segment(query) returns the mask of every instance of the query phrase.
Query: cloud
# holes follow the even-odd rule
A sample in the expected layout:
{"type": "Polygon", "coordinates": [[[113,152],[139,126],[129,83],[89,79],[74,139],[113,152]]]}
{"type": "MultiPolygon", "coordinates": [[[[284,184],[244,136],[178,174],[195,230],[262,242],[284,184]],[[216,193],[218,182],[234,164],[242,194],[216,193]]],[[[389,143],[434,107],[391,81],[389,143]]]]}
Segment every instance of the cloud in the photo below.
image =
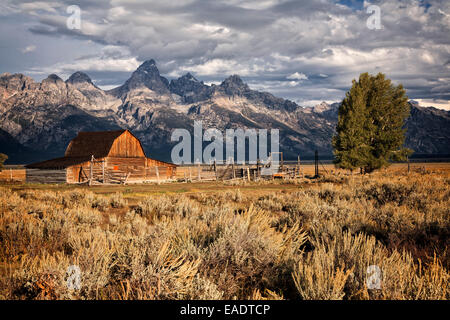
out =
{"type": "MultiPolygon", "coordinates": [[[[68,30],[66,24],[68,16],[66,9],[74,1],[34,1],[3,1],[8,16],[26,17],[28,29],[35,37],[53,39],[56,48],[61,39],[75,41],[86,48],[94,43],[103,49],[84,57],[85,50],[80,47],[79,59],[60,59],[44,67],[35,61],[34,71],[68,72],[78,67],[98,77],[97,81],[112,85],[114,80],[111,76],[121,74],[116,78],[117,85],[134,66],[147,59],[155,58],[162,74],[174,78],[186,72],[193,72],[207,83],[218,83],[231,74],[240,74],[254,87],[265,88],[275,94],[298,101],[339,101],[361,72],[384,73],[396,83],[401,83],[406,87],[408,96],[414,99],[437,99],[449,101],[450,55],[450,2],[445,0],[428,0],[426,6],[423,1],[379,0],[371,2],[380,7],[383,30],[369,30],[365,24],[370,16],[364,9],[370,2],[323,0],[309,1],[287,0],[219,0],[215,1],[185,0],[170,2],[163,0],[144,1],[122,0],[77,1],[81,10],[82,30],[68,30]],[[106,68],[111,68],[111,73],[107,73],[106,68]]],[[[71,49],[60,48],[62,58],[71,49]]]]}
{"type": "Polygon", "coordinates": [[[24,53],[28,53],[34,51],[35,51],[36,47],[35,45],[30,45],[21,50],[23,54],[24,53]]]}
{"type": "Polygon", "coordinates": [[[100,85],[111,86],[116,86],[116,82],[109,78],[113,77],[118,77],[119,81],[124,81],[129,74],[136,70],[140,63],[129,53],[128,49],[117,46],[104,46],[99,54],[93,54],[82,56],[72,61],[63,62],[45,67],[38,67],[29,69],[25,72],[32,75],[42,76],[54,73],[58,74],[63,78],[67,78],[73,73],[77,71],[82,71],[87,73],[91,76],[96,75],[101,75],[102,79],[92,79],[100,85]]]}
{"type": "Polygon", "coordinates": [[[420,106],[427,107],[433,107],[450,111],[450,101],[446,100],[434,99],[415,99],[419,104],[420,106]]]}
{"type": "Polygon", "coordinates": [[[286,77],[287,79],[292,80],[308,80],[308,78],[305,74],[297,72],[294,73],[286,77]]]}

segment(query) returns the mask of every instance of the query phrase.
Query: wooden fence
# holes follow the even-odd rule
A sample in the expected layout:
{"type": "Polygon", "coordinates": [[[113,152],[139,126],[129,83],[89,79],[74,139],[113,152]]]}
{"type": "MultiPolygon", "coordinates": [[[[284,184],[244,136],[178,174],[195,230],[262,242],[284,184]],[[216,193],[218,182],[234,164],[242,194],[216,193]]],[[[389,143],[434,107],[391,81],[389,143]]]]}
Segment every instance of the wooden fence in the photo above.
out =
{"type": "Polygon", "coordinates": [[[3,169],[0,173],[0,181],[13,182],[22,182],[26,181],[26,170],[24,169],[3,169]]]}
{"type": "Polygon", "coordinates": [[[173,166],[163,165],[153,165],[147,166],[146,159],[125,159],[115,158],[106,160],[98,160],[94,159],[85,163],[68,169],[69,174],[68,179],[69,183],[107,184],[122,184],[133,183],[156,182],[160,182],[175,179],[174,170],[173,166]]]}
{"type": "Polygon", "coordinates": [[[219,181],[235,179],[256,180],[263,178],[274,178],[278,177],[287,178],[291,178],[303,176],[303,172],[301,170],[299,165],[290,165],[292,166],[285,165],[282,167],[278,168],[276,174],[264,175],[262,171],[263,166],[259,164],[255,165],[247,164],[206,165],[189,165],[177,167],[175,176],[177,180],[188,181],[211,181],[215,180],[219,181]]]}

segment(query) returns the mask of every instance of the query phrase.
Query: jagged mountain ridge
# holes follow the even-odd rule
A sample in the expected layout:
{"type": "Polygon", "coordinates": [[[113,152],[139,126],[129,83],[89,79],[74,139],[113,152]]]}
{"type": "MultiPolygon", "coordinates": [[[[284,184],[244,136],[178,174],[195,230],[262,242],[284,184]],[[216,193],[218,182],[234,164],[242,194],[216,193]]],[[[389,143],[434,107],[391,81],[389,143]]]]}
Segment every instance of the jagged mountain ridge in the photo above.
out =
{"type": "MultiPolygon", "coordinates": [[[[0,129],[4,131],[3,140],[15,140],[7,145],[22,148],[20,152],[12,152],[10,147],[6,148],[7,142],[0,144],[0,152],[11,153],[10,162],[19,162],[44,159],[62,155],[68,142],[80,131],[95,131],[128,128],[139,137],[148,155],[170,161],[170,150],[175,143],[170,141],[171,131],[176,128],[184,128],[192,131],[194,120],[202,120],[204,128],[213,127],[223,131],[229,128],[280,128],[280,146],[285,158],[296,158],[298,154],[308,158],[317,149],[323,155],[332,156],[331,142],[337,118],[338,103],[330,105],[324,103],[313,108],[304,108],[291,101],[276,97],[269,93],[252,90],[238,75],[227,77],[220,85],[206,85],[189,73],[177,79],[169,81],[161,76],[154,60],[147,60],[137,69],[123,85],[108,91],[98,88],[86,73],[76,72],[65,81],[56,75],[51,75],[39,83],[21,74],[4,74],[0,76],[0,129]]],[[[413,105],[411,115],[406,125],[408,130],[406,145],[421,153],[450,153],[449,112],[430,108],[423,108],[413,105]]]]}

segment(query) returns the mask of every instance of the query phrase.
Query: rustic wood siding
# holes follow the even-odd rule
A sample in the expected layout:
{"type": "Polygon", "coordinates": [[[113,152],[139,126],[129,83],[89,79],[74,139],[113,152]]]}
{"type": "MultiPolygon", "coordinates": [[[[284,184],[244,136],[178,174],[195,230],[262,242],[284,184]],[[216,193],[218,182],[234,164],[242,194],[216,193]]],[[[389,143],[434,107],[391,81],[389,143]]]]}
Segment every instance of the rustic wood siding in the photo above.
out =
{"type": "MultiPolygon", "coordinates": [[[[102,159],[96,159],[93,164],[92,170],[93,180],[99,182],[103,182],[104,177],[106,183],[117,183],[126,181],[131,182],[162,181],[175,178],[176,169],[175,165],[152,159],[144,158],[107,157],[102,159]]],[[[77,183],[89,181],[91,162],[87,161],[78,165],[71,166],[67,168],[67,183],[77,183]]]]}
{"type": "Polygon", "coordinates": [[[108,154],[108,157],[140,157],[145,158],[145,154],[141,145],[140,141],[135,137],[128,131],[125,131],[124,133],[115,139],[112,145],[108,154]]]}
{"type": "Polygon", "coordinates": [[[77,165],[71,166],[66,169],[67,179],[67,183],[77,183],[87,181],[89,177],[89,174],[90,162],[88,161],[77,165]]]}
{"type": "Polygon", "coordinates": [[[26,169],[26,182],[29,183],[66,183],[66,170],[51,170],[31,169],[26,169]]]}
{"type": "MultiPolygon", "coordinates": [[[[149,158],[147,158],[147,166],[148,168],[155,167],[161,168],[162,171],[163,169],[163,174],[169,179],[175,178],[175,177],[177,166],[173,164],[168,163],[153,159],[149,158]]],[[[161,174],[160,172],[160,176],[161,178],[161,174]]]]}
{"type": "Polygon", "coordinates": [[[128,181],[138,179],[145,180],[146,158],[125,158],[113,157],[115,158],[108,157],[106,160],[106,167],[111,176],[115,179],[124,180],[129,173],[128,181]]]}

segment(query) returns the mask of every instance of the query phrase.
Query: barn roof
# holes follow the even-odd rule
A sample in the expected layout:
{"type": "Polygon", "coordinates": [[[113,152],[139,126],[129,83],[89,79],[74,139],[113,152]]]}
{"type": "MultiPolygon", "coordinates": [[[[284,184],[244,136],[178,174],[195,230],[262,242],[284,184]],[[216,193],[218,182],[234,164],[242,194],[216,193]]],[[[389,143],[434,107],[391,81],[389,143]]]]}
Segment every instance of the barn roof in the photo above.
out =
{"type": "Polygon", "coordinates": [[[115,131],[82,132],[81,132],[71,141],[66,149],[65,156],[27,165],[26,168],[49,169],[59,169],[82,163],[91,160],[92,155],[97,159],[102,158],[107,156],[115,140],[127,130],[117,130],[115,131]]]}
{"type": "Polygon", "coordinates": [[[62,157],[48,160],[41,162],[30,164],[25,166],[26,168],[35,169],[64,169],[73,165],[75,165],[91,160],[91,156],[85,156],[83,157],[62,157]]]}
{"type": "MultiPolygon", "coordinates": [[[[108,156],[110,150],[115,140],[128,130],[117,130],[115,131],[81,132],[70,142],[63,157],[52,159],[41,162],[30,164],[25,166],[26,168],[47,169],[62,169],[85,162],[90,161],[92,156],[97,159],[100,159],[108,156]]],[[[160,161],[168,165],[175,166],[173,164],[160,161]]],[[[140,144],[142,143],[136,138],[140,144]]],[[[130,132],[133,137],[134,135],[130,132]]]]}
{"type": "Polygon", "coordinates": [[[107,156],[115,140],[127,130],[117,130],[115,131],[84,132],[79,132],[77,136],[70,142],[67,148],[65,153],[65,157],[81,157],[94,155],[95,158],[101,158],[107,156]]]}

